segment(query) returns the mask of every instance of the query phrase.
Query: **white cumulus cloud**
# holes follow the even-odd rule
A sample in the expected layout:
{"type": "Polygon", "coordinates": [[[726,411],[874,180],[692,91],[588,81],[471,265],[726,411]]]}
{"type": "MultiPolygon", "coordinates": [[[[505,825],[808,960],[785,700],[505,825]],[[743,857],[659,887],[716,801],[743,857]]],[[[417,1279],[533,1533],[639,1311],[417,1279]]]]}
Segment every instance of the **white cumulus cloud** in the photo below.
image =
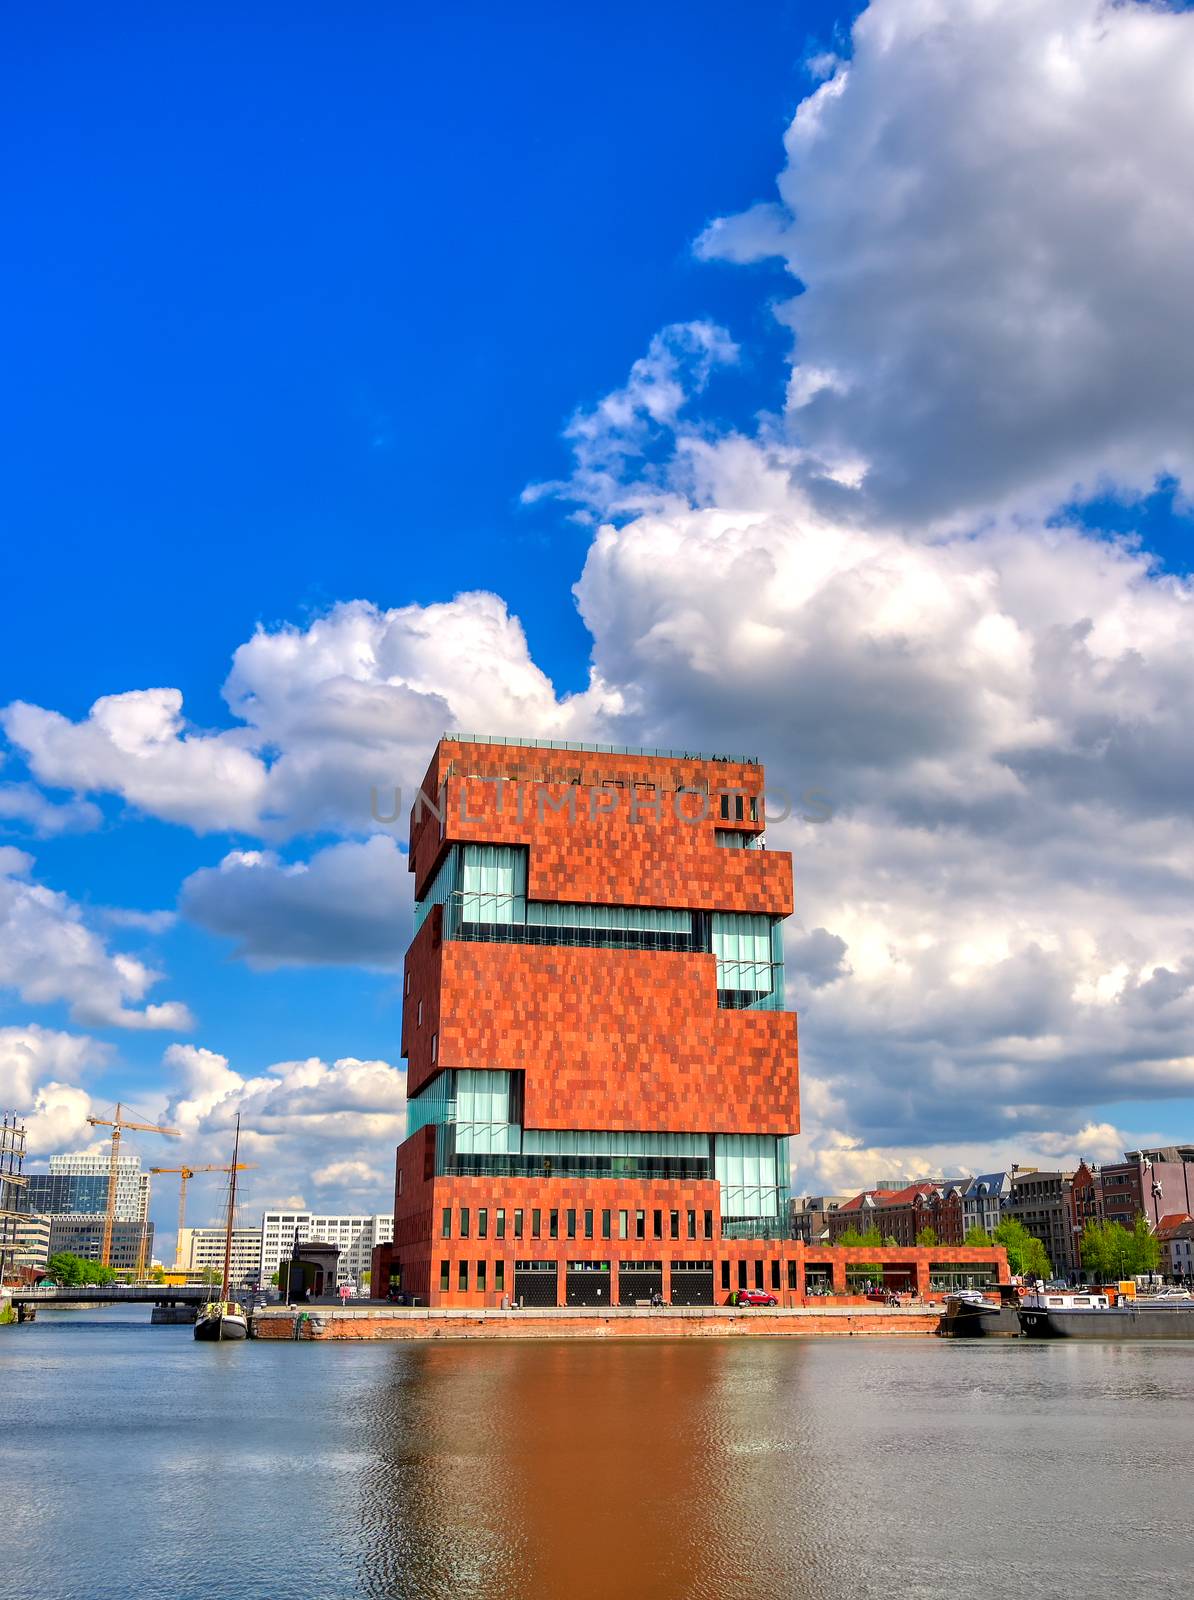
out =
{"type": "Polygon", "coordinates": [[[85,1025],[140,1029],[186,1030],[194,1024],[186,1006],[179,1001],[147,1002],[145,997],[161,975],[133,956],[109,950],[103,939],[86,925],[81,908],[63,893],[49,889],[30,876],[34,859],[13,847],[0,847],[0,988],[11,988],[28,1004],[66,1003],[73,1019],[85,1025]]]}
{"type": "Polygon", "coordinates": [[[1194,360],[1188,287],[1194,246],[1194,94],[1194,14],[1162,5],[1074,0],[873,0],[854,25],[851,53],[800,107],[788,131],[779,200],[713,223],[698,243],[698,253],[737,262],[779,255],[803,288],[779,313],[795,335],[792,430],[826,468],[845,455],[865,460],[864,505],[890,516],[948,520],[1008,503],[1039,505],[1108,483],[1147,489],[1159,471],[1189,475],[1194,435],[1194,360]]]}

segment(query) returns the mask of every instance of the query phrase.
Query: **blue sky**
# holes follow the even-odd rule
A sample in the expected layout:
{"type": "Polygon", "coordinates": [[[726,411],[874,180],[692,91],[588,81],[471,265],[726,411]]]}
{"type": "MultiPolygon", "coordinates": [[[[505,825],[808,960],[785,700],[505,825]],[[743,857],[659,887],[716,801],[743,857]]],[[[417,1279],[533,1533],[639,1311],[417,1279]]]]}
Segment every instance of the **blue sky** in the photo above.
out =
{"type": "MultiPolygon", "coordinates": [[[[344,601],[423,611],[468,590],[500,595],[550,693],[529,715],[609,738],[668,733],[713,745],[744,718],[779,766],[820,772],[868,845],[911,828],[921,844],[956,827],[962,754],[945,781],[834,755],[830,721],[866,745],[876,698],[848,661],[834,677],[854,698],[802,710],[796,656],[761,663],[766,687],[727,705],[695,668],[660,652],[722,577],[683,599],[632,579],[594,539],[603,518],[647,540],[642,504],[689,507],[659,562],[679,575],[718,509],[739,518],[776,499],[728,469],[734,441],[778,461],[800,490],[807,569],[857,532],[958,551],[1011,526],[1033,550],[1068,528],[1089,574],[1099,545],[1113,550],[1130,604],[1158,608],[1190,566],[1182,486],[1190,373],[1169,310],[1189,262],[1189,239],[1144,210],[1138,250],[1102,282],[1081,240],[1112,235],[1098,201],[1065,195],[1039,218],[1011,177],[1094,164],[1098,100],[1117,71],[1129,109],[1151,85],[1161,125],[1171,104],[1162,59],[1189,50],[1188,27],[1158,52],[1138,28],[1111,67],[1090,42],[1095,0],[1063,0],[1053,20],[1076,73],[1070,151],[1044,121],[970,171],[954,202],[892,224],[885,170],[912,148],[925,197],[958,184],[970,113],[948,84],[1005,98],[976,9],[943,45],[928,0],[881,0],[860,43],[850,41],[854,10],[815,4],[397,9],[307,6],[187,16],[144,8],[112,18],[81,7],[16,23],[4,76],[6,387],[0,694],[82,724],[98,697],[173,687],[192,732],[244,730],[220,693],[238,646],[310,627],[344,601]],[[641,357],[686,388],[685,423],[638,408],[629,432],[603,431],[595,449],[631,494],[594,497],[568,418],[620,393],[641,357]],[[1090,359],[1116,381],[1102,410],[1073,353],[1122,290],[1124,344],[1090,359]],[[704,373],[650,341],[674,324],[723,329],[737,350],[704,373]],[[817,102],[826,121],[784,166],[784,130],[853,54],[848,89],[817,102]],[[999,298],[1040,246],[1039,309],[998,319],[999,298]],[[950,280],[950,226],[976,241],[1005,207],[1009,219],[950,280]],[[693,244],[716,218],[738,218],[731,246],[693,244]],[[841,462],[857,452],[873,464],[861,497],[841,462]],[[699,445],[717,462],[696,486],[682,468],[699,445]],[[793,340],[812,398],[792,401],[793,340]],[[568,488],[524,503],[523,488],[551,479],[568,488]],[[925,73],[921,126],[907,63],[925,73]],[[776,199],[778,178],[788,219],[747,209],[776,199]],[[1060,306],[1078,331],[1052,349],[1060,306]],[[852,372],[852,398],[816,374],[852,372]],[[1030,342],[1045,376],[1024,376],[1030,342]]],[[[154,1114],[195,1090],[194,1152],[214,1159],[235,1093],[198,1095],[207,1066],[163,1070],[163,1049],[181,1041],[223,1057],[242,1078],[307,1057],[397,1064],[397,986],[386,961],[317,961],[241,960],[232,910],[209,879],[172,927],[146,932],[106,910],[175,911],[183,882],[237,850],[272,850],[284,866],[368,833],[319,806],[283,829],[184,821],[77,754],[55,758],[11,731],[0,779],[99,808],[98,826],[48,832],[12,816],[0,840],[36,858],[25,879],[71,900],[107,951],[138,956],[164,975],[140,1000],[186,1006],[193,1029],[107,1023],[21,976],[0,993],[0,1027],[82,1035],[108,1049],[70,1076],[99,1104],[123,1095],[154,1114]]],[[[1077,1088],[1090,1018],[1066,1014],[1096,988],[1186,969],[1177,926],[1141,931],[1130,953],[1093,931],[1094,967],[1041,974],[1029,952],[1060,961],[1038,906],[1020,902],[988,959],[1025,972],[1027,1020],[987,1019],[999,1050],[893,1002],[877,951],[922,938],[926,907],[899,889],[866,933],[863,895],[827,887],[853,857],[797,835],[777,841],[806,854],[812,909],[797,937],[839,939],[851,954],[808,978],[805,1038],[823,1181],[878,1163],[963,1159],[1010,1136],[1108,1150],[1122,1131],[1188,1133],[1186,1047],[1147,1047],[1163,1065],[1140,1099],[1126,1093],[1137,1046],[1124,1042],[1104,1083],[1077,1088]],[[1043,1049],[1063,1086],[1007,1122],[989,1085],[1043,1049]],[[988,1085],[940,1117],[906,1083],[968,1069],[988,1085]]],[[[1046,713],[1036,696],[1023,742],[1000,734],[998,772],[1073,820],[1090,785],[1067,788],[1099,707],[1046,713]]],[[[1038,616],[1006,575],[1019,567],[1002,545],[984,561],[1009,584],[998,611],[1042,650],[1064,624],[1117,636],[1120,599],[1075,577],[1088,608],[1070,618],[1038,616]]],[[[351,1149],[352,1093],[337,1107],[336,1159],[362,1168],[321,1190],[325,1202],[386,1204],[386,1122],[351,1149]]],[[[261,1199],[298,1192],[321,1126],[286,1124],[262,1153],[261,1199]]],[[[1043,16],[1015,0],[996,52],[1034,105],[1043,16]]],[[[1151,191],[1182,201],[1183,174],[1142,148],[1111,216],[1151,191]]],[[[1026,847],[1024,816],[995,818],[966,800],[972,852],[993,828],[1013,855],[1026,847]]],[[[1131,851],[1098,890],[1109,928],[1134,913],[1131,851]]],[[[809,648],[831,613],[794,617],[795,578],[767,627],[809,648]]],[[[1074,894],[1091,892],[1088,869],[1062,859],[1059,821],[1046,869],[1074,894]]],[[[435,708],[411,722],[396,780],[411,781],[435,708]]],[[[1147,667],[1184,704],[1180,641],[1147,667]]],[[[939,858],[953,895],[968,896],[952,833],[939,858]]],[[[448,677],[435,692],[458,718],[478,704],[448,677]]],[[[1162,851],[1149,864],[1176,895],[1186,866],[1162,851]]],[[[1180,793],[1180,759],[1157,731],[1156,756],[1180,793]]],[[[266,767],[290,746],[262,733],[253,748],[266,767]]],[[[921,726],[943,727],[945,700],[926,697],[921,726]]],[[[949,982],[956,987],[979,945],[966,938],[949,982]]],[[[1106,805],[1138,806],[1117,774],[1106,805]]],[[[404,680],[435,700],[430,666],[404,680]]],[[[394,1115],[389,1078],[369,1115],[394,1115]]],[[[1117,702],[1126,729],[1153,715],[1117,702]]],[[[17,1083],[44,1085],[61,1063],[17,1083]]]]}

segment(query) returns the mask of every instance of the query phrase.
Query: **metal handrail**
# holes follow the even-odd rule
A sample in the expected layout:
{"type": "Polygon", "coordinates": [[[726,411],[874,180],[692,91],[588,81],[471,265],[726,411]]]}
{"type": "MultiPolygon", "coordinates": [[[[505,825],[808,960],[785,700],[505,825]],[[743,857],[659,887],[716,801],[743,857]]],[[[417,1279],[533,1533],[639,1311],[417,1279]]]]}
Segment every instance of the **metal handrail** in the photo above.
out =
{"type": "Polygon", "coordinates": [[[490,745],[667,759],[740,764],[754,766],[761,765],[758,756],[726,755],[692,750],[611,745],[579,741],[539,739],[522,736],[509,736],[446,732],[441,737],[442,741],[471,744],[490,745]]]}

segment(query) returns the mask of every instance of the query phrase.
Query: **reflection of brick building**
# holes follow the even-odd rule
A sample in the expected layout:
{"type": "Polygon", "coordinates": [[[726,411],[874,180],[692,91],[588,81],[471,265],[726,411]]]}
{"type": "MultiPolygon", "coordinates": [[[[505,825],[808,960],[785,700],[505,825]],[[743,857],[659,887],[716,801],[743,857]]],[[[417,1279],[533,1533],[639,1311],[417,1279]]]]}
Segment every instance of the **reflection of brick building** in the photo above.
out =
{"type": "MultiPolygon", "coordinates": [[[[438,745],[411,816],[410,867],[415,879],[416,929],[405,962],[402,1052],[408,1064],[408,1135],[397,1155],[394,1245],[375,1251],[375,1279],[440,1305],[498,1305],[507,1296],[531,1303],[605,1305],[642,1299],[657,1289],[674,1302],[706,1303],[732,1287],[763,1286],[804,1293],[802,1248],[781,1245],[789,1233],[787,1139],[799,1128],[796,1016],[784,1008],[781,923],[792,910],[792,857],[763,849],[763,771],[755,761],[603,748],[585,749],[456,735],[438,745]]],[[[841,1259],[830,1270],[845,1284],[841,1259]]]]}

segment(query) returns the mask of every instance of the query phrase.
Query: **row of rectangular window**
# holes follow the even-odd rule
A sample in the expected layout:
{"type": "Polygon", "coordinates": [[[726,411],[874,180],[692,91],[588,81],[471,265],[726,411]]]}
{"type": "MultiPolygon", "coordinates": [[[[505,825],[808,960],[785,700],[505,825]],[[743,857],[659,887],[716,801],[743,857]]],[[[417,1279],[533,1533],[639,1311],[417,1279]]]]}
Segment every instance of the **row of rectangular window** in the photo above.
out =
{"type": "MultiPolygon", "coordinates": [[[[487,1262],[479,1259],[475,1264],[474,1286],[476,1291],[482,1293],[487,1292],[487,1262]]],[[[466,1260],[460,1260],[457,1264],[457,1290],[466,1293],[469,1289],[470,1263],[466,1260]]],[[[502,1293],[505,1288],[505,1263],[500,1260],[493,1263],[493,1287],[495,1292],[502,1293]]],[[[440,1292],[447,1292],[450,1287],[450,1261],[441,1260],[440,1265],[440,1292]]]]}
{"type": "MultiPolygon", "coordinates": [[[[487,1292],[487,1262],[478,1259],[475,1263],[474,1287],[477,1292],[487,1292]]],[[[463,1259],[457,1262],[457,1290],[463,1292],[469,1291],[470,1263],[463,1259]]],[[[493,1263],[493,1288],[498,1294],[505,1291],[505,1263],[499,1260],[493,1263]]],[[[770,1288],[775,1292],[781,1288],[780,1260],[774,1258],[770,1263],[770,1288]]],[[[440,1290],[447,1293],[450,1288],[451,1262],[440,1260],[440,1290]]],[[[744,1289],[748,1288],[748,1262],[741,1258],[737,1264],[737,1288],[744,1289]]],[[[754,1289],[764,1289],[764,1261],[757,1258],[753,1263],[754,1289]]],[[[731,1262],[724,1259],[721,1264],[721,1288],[727,1292],[731,1287],[731,1262]]],[[[798,1288],[796,1261],[788,1260],[787,1289],[794,1291],[798,1288]]],[[[630,1271],[648,1264],[640,1263],[624,1263],[622,1271],[630,1271]]]]}
{"type": "MultiPolygon", "coordinates": [[[[618,1210],[615,1235],[614,1210],[604,1208],[600,1213],[600,1238],[605,1239],[681,1239],[681,1210],[673,1209],[667,1213],[667,1233],[664,1232],[664,1210],[655,1208],[651,1213],[652,1232],[647,1234],[647,1211],[639,1208],[632,1213],[627,1209],[618,1210]]],[[[593,1239],[596,1213],[592,1208],[564,1210],[565,1238],[593,1239]]],[[[699,1214],[704,1231],[698,1234],[698,1211],[689,1208],[684,1214],[684,1237],[690,1240],[713,1237],[713,1212],[709,1208],[699,1214]]],[[[472,1216],[470,1208],[461,1206],[458,1215],[457,1238],[466,1239],[471,1236],[472,1216]]],[[[476,1209],[476,1237],[481,1240],[489,1236],[490,1207],[476,1209]]],[[[506,1238],[507,1208],[493,1208],[494,1238],[506,1238]]],[[[543,1238],[543,1208],[530,1208],[530,1238],[543,1238]]],[[[546,1238],[560,1238],[560,1208],[548,1208],[546,1238]]],[[[524,1238],[524,1208],[513,1208],[511,1214],[512,1238],[524,1238]]],[[[444,1207],[441,1218],[441,1239],[452,1238],[452,1208],[444,1207]]]]}
{"type": "MultiPolygon", "coordinates": [[[[770,1289],[777,1292],[781,1287],[781,1263],[777,1258],[770,1261],[770,1289]]],[[[753,1263],[753,1288],[764,1289],[764,1261],[756,1258],[753,1263]]],[[[737,1265],[737,1289],[748,1288],[748,1261],[739,1258],[737,1265]]],[[[798,1288],[797,1263],[790,1259],[787,1264],[787,1288],[794,1291],[798,1288]]],[[[721,1288],[728,1291],[731,1287],[731,1262],[724,1259],[721,1263],[721,1288]]]]}

